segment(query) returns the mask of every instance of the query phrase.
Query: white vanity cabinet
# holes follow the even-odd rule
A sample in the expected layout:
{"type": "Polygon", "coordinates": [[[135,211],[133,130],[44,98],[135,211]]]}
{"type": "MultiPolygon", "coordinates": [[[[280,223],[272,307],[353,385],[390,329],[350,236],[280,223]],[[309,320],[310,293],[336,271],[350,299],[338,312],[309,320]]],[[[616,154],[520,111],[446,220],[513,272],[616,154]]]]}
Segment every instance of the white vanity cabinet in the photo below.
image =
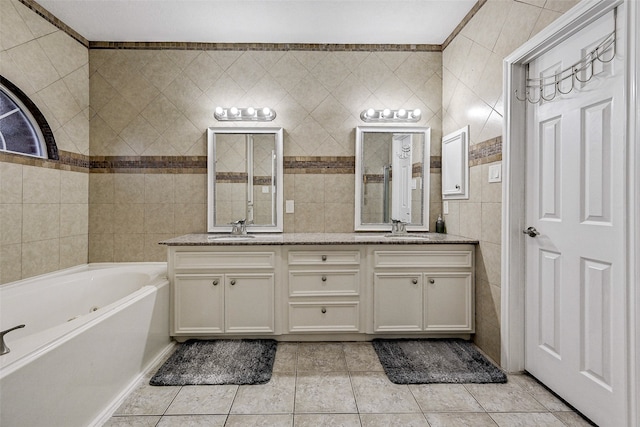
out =
{"type": "Polygon", "coordinates": [[[305,249],[290,247],[284,250],[287,264],[288,288],[288,333],[344,332],[361,332],[360,290],[361,286],[361,250],[356,247],[343,248],[327,246],[313,246],[305,249]]]}
{"type": "Polygon", "coordinates": [[[474,245],[425,245],[395,248],[389,247],[377,247],[369,249],[373,280],[373,333],[422,332],[447,333],[474,333],[474,245]]]}
{"type": "Polygon", "coordinates": [[[282,340],[368,340],[376,337],[455,336],[468,335],[474,332],[474,277],[475,241],[444,235],[432,235],[428,243],[407,243],[378,235],[355,235],[360,241],[353,243],[354,235],[311,235],[304,235],[245,238],[240,244],[217,242],[206,235],[188,235],[169,242],[168,249],[168,273],[171,284],[170,335],[181,341],[191,338],[207,338],[272,337],[282,340]]]}
{"type": "Polygon", "coordinates": [[[225,247],[215,248],[186,247],[171,247],[169,253],[169,273],[173,280],[172,292],[171,335],[178,337],[183,336],[206,336],[222,334],[237,335],[253,335],[274,334],[276,330],[275,306],[276,300],[277,251],[245,250],[225,247]]]}

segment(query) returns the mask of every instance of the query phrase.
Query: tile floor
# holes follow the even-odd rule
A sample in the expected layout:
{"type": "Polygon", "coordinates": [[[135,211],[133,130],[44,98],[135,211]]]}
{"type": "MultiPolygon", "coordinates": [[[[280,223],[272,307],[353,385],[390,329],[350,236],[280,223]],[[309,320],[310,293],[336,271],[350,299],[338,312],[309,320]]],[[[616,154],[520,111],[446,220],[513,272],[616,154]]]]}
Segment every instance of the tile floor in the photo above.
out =
{"type": "Polygon", "coordinates": [[[587,421],[529,376],[525,375],[510,375],[507,384],[471,384],[395,385],[388,380],[370,343],[279,343],[271,381],[263,385],[182,386],[158,387],[149,386],[148,381],[159,366],[153,369],[130,394],[104,426],[315,426],[477,426],[546,426],[590,426],[587,421]]]}

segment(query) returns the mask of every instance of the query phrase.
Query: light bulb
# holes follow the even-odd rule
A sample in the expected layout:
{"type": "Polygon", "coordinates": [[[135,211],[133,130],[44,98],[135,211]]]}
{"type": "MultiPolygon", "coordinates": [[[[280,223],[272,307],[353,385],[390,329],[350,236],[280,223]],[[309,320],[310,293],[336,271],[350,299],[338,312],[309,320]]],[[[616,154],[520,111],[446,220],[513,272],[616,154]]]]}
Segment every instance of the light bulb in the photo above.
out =
{"type": "Polygon", "coordinates": [[[221,116],[223,115],[224,111],[224,109],[222,107],[218,106],[215,109],[215,114],[221,116]]]}
{"type": "Polygon", "coordinates": [[[413,115],[415,118],[419,118],[421,115],[421,110],[419,109],[414,109],[413,111],[413,115]]]}
{"type": "Polygon", "coordinates": [[[253,116],[255,113],[255,109],[252,107],[248,107],[246,110],[247,114],[251,116],[253,116]]]}
{"type": "Polygon", "coordinates": [[[366,116],[370,118],[373,118],[375,114],[375,110],[371,108],[369,108],[366,112],[366,116]]]}
{"type": "Polygon", "coordinates": [[[383,111],[383,116],[385,117],[389,117],[391,113],[390,109],[386,108],[383,111]]]}
{"type": "Polygon", "coordinates": [[[229,111],[231,115],[236,116],[238,115],[238,108],[234,107],[231,107],[229,111]]]}
{"type": "Polygon", "coordinates": [[[262,113],[266,116],[270,116],[271,115],[271,111],[269,107],[265,107],[262,109],[262,113]]]}
{"type": "Polygon", "coordinates": [[[405,109],[401,109],[399,110],[398,111],[398,117],[404,118],[406,115],[406,111],[405,109]]]}

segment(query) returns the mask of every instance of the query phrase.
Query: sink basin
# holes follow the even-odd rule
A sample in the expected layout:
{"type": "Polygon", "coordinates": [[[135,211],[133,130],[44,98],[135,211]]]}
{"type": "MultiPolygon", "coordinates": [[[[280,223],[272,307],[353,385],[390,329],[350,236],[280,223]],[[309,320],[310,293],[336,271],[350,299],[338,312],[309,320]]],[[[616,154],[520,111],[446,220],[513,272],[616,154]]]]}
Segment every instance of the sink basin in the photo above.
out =
{"type": "Polygon", "coordinates": [[[247,234],[248,235],[238,235],[228,234],[225,234],[221,235],[213,235],[207,236],[207,240],[211,241],[215,240],[216,241],[223,241],[228,240],[232,241],[243,240],[249,240],[255,238],[255,237],[256,236],[247,234]]]}
{"type": "Polygon", "coordinates": [[[418,234],[413,234],[407,233],[409,234],[387,234],[383,236],[386,238],[393,239],[406,240],[427,239],[431,236],[418,234]]]}

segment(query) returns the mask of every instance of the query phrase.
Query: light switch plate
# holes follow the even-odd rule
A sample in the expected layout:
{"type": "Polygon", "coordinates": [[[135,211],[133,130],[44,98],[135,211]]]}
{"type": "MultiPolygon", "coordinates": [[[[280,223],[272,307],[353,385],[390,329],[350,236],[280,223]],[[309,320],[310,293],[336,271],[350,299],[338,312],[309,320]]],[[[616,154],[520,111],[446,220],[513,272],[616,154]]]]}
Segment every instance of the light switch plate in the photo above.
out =
{"type": "Polygon", "coordinates": [[[443,201],[443,214],[445,215],[449,214],[449,210],[448,201],[443,201]]]}
{"type": "Polygon", "coordinates": [[[501,182],[501,171],[502,171],[501,167],[501,163],[489,166],[488,177],[488,182],[493,183],[497,182],[501,182]]]}
{"type": "Polygon", "coordinates": [[[269,193],[269,186],[262,186],[262,193],[269,193]]]}
{"type": "Polygon", "coordinates": [[[294,200],[286,200],[285,207],[285,213],[294,213],[294,200]]]}

